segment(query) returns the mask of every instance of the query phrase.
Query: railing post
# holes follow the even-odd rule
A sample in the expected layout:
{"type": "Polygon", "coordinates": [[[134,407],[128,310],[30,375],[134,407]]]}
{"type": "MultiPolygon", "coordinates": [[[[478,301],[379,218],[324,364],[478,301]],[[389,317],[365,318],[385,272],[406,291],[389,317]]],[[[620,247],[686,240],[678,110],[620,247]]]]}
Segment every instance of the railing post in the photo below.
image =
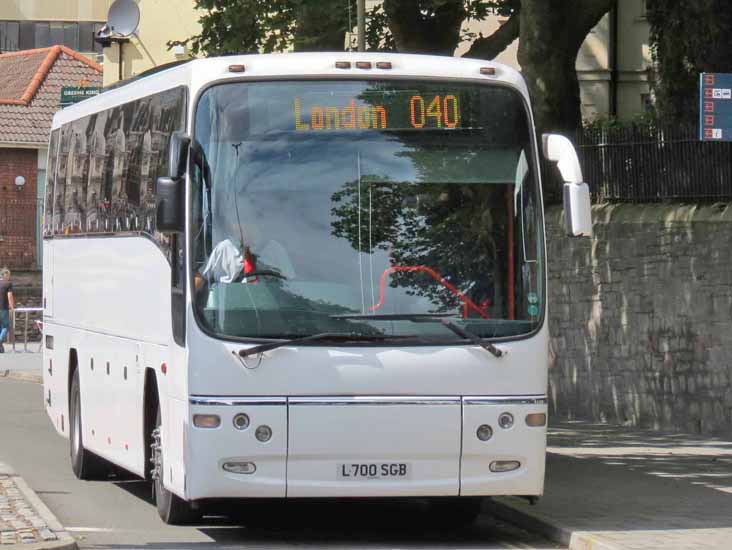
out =
{"type": "Polygon", "coordinates": [[[28,328],[29,312],[26,308],[25,312],[24,321],[24,353],[28,351],[27,347],[28,339],[28,328]]]}
{"type": "Polygon", "coordinates": [[[10,310],[11,318],[11,328],[10,326],[12,342],[11,347],[12,345],[12,351],[15,352],[15,343],[16,339],[15,332],[16,320],[15,313],[15,309],[11,309],[13,310],[10,310]]]}

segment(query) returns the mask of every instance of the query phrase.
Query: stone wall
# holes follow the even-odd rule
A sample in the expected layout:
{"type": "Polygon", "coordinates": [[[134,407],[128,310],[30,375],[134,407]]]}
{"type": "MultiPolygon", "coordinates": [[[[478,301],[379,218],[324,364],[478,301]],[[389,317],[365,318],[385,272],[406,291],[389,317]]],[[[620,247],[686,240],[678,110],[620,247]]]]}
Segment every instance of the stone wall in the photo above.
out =
{"type": "Polygon", "coordinates": [[[707,206],[663,205],[603,205],[593,208],[594,232],[593,239],[571,239],[563,235],[561,209],[552,207],[547,210],[547,236],[549,260],[550,382],[550,401],[554,417],[569,419],[579,418],[655,428],[711,433],[732,433],[732,204],[707,206]]]}

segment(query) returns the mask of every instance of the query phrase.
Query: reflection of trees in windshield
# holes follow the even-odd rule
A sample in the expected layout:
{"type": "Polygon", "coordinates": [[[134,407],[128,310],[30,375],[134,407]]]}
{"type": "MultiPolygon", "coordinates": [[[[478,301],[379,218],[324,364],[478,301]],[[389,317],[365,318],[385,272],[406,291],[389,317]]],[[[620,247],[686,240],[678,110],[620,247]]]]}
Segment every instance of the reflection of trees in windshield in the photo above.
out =
{"type": "MultiPolygon", "coordinates": [[[[504,238],[506,222],[505,201],[506,186],[441,184],[394,182],[364,176],[359,187],[358,182],[348,182],[332,196],[333,213],[332,232],[335,236],[347,239],[356,250],[367,253],[380,249],[389,252],[391,266],[426,266],[436,271],[466,294],[474,302],[485,307],[492,303],[500,292],[501,279],[493,274],[500,271],[498,264],[500,251],[496,241],[504,238]]],[[[441,313],[451,311],[463,305],[459,297],[430,275],[423,272],[393,272],[390,277],[390,287],[403,288],[408,295],[427,297],[441,313]]]]}
{"type": "Polygon", "coordinates": [[[238,307],[221,310],[214,308],[204,309],[204,318],[209,327],[220,333],[265,338],[290,338],[322,332],[345,332],[369,336],[380,336],[383,332],[367,323],[353,320],[333,319],[334,316],[355,313],[353,309],[321,299],[310,299],[288,287],[288,282],[275,278],[259,277],[257,283],[215,284],[211,287],[202,290],[197,299],[205,302],[209,297],[209,293],[218,294],[223,292],[229,295],[233,292],[242,300],[238,307]],[[267,307],[266,303],[273,301],[279,306],[275,309],[267,307]]]}
{"type": "Polygon", "coordinates": [[[528,331],[530,325],[500,322],[516,318],[513,307],[519,304],[518,318],[533,322],[520,295],[527,294],[537,313],[542,305],[535,291],[536,265],[528,266],[522,250],[533,241],[533,257],[540,253],[540,204],[533,208],[518,188],[535,190],[530,170],[521,168],[531,147],[525,110],[518,94],[507,89],[482,86],[398,81],[382,82],[320,82],[228,84],[207,89],[197,111],[197,138],[212,166],[210,192],[198,191],[199,226],[210,220],[208,232],[193,228],[197,237],[193,257],[204,263],[212,248],[203,246],[206,237],[214,244],[228,237],[247,246],[260,269],[272,269],[286,276],[286,281],[262,276],[257,284],[211,282],[209,298],[197,304],[217,333],[253,337],[293,337],[325,331],[385,331],[391,334],[441,334],[442,327],[396,320],[336,320],[333,315],[468,313],[472,330],[486,336],[519,334],[528,331]],[[354,127],[351,107],[366,114],[385,113],[389,125],[354,127]],[[459,110],[459,117],[443,118],[426,113],[437,97],[459,110]],[[425,126],[410,124],[415,96],[425,101],[425,126]],[[295,103],[308,130],[298,129],[295,103]],[[276,242],[278,253],[267,252],[269,242],[276,242]],[[325,128],[312,124],[324,115],[325,128]]]}

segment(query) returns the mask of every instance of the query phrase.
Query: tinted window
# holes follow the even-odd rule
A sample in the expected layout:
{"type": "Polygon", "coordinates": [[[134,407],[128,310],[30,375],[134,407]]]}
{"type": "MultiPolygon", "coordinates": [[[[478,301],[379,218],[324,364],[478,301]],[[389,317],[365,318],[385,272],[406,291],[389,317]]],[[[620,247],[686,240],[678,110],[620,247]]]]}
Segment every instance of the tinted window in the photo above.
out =
{"type": "Polygon", "coordinates": [[[28,21],[21,21],[19,28],[19,49],[22,50],[30,49],[34,48],[35,40],[35,23],[28,21]]]}
{"type": "Polygon", "coordinates": [[[168,169],[168,147],[172,132],[183,129],[185,124],[185,88],[179,88],[135,101],[75,121],[62,129],[58,160],[57,185],[53,203],[57,208],[53,211],[54,233],[58,235],[93,233],[111,234],[115,233],[142,232],[154,235],[160,243],[164,239],[155,232],[155,182],[158,176],[166,174],[168,169]]]}
{"type": "Polygon", "coordinates": [[[54,186],[54,181],[57,162],[57,150],[59,134],[59,130],[54,130],[51,134],[49,148],[48,161],[46,175],[45,200],[45,210],[43,226],[43,233],[44,237],[49,236],[53,234],[53,208],[54,186]]]}
{"type": "Polygon", "coordinates": [[[192,173],[192,250],[198,318],[209,332],[236,338],[290,338],[326,332],[355,333],[365,336],[399,336],[435,342],[456,337],[438,322],[414,322],[424,315],[444,315],[483,338],[526,335],[540,327],[543,308],[543,267],[538,179],[531,161],[533,149],[531,127],[525,104],[517,93],[505,87],[464,83],[396,80],[392,81],[324,81],[236,83],[209,87],[197,106],[194,138],[201,169],[192,173]]]}
{"type": "Polygon", "coordinates": [[[19,28],[19,23],[17,22],[7,21],[9,22],[0,22],[0,51],[3,52],[14,51],[18,50],[19,28]]]}
{"type": "Polygon", "coordinates": [[[95,44],[93,40],[94,30],[94,23],[79,23],[79,43],[78,50],[82,52],[90,52],[94,50],[94,46],[95,44]]]}
{"type": "Polygon", "coordinates": [[[35,48],[42,48],[47,47],[51,45],[50,31],[50,27],[48,23],[35,23],[35,48]]]}

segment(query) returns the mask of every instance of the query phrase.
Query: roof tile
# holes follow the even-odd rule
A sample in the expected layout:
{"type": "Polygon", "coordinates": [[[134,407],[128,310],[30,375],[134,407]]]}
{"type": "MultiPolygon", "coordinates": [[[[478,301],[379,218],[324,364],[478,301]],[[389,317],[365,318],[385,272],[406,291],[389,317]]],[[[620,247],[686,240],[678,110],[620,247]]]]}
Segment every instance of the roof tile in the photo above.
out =
{"type": "Polygon", "coordinates": [[[17,143],[42,145],[47,143],[53,115],[59,109],[60,91],[62,86],[78,86],[83,79],[90,86],[102,86],[102,67],[74,51],[62,46],[54,46],[50,48],[17,52],[0,55],[0,143],[17,143]]]}

